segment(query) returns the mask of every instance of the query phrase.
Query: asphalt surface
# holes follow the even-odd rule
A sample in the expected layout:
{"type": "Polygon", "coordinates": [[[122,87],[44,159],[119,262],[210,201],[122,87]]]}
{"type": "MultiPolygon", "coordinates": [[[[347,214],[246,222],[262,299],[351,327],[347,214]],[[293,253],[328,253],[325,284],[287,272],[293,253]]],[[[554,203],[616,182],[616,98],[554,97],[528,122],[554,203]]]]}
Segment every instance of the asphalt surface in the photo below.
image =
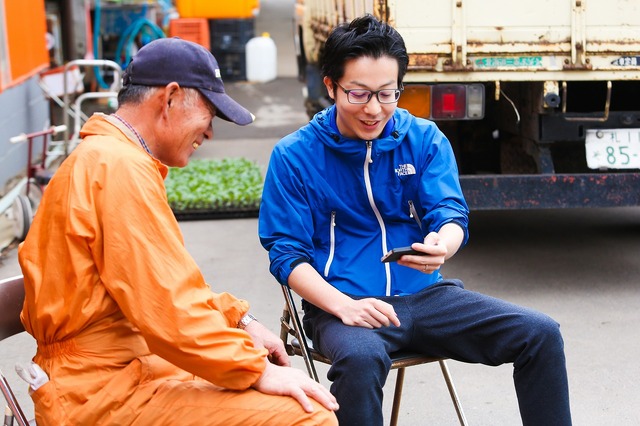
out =
{"type": "MultiPolygon", "coordinates": [[[[580,426],[623,425],[634,426],[640,424],[640,332],[640,208],[586,209],[476,212],[471,213],[470,242],[443,268],[444,276],[461,278],[468,288],[543,311],[560,322],[565,340],[574,424],[580,426]]],[[[290,35],[293,0],[262,0],[262,11],[256,23],[256,32],[269,31],[278,46],[278,78],[272,82],[257,84],[242,82],[227,84],[228,92],[255,113],[256,123],[243,128],[220,122],[216,124],[214,140],[206,143],[197,153],[198,157],[244,157],[255,161],[266,171],[270,151],[279,138],[307,121],[302,104],[301,85],[296,79],[290,35]]],[[[186,221],[180,223],[188,250],[192,253],[214,291],[228,291],[251,302],[254,314],[276,334],[283,305],[282,291],[269,273],[267,255],[258,242],[256,218],[186,221]]],[[[449,366],[470,426],[520,425],[510,365],[489,367],[449,361],[449,366]]],[[[457,425],[457,420],[438,367],[434,364],[408,368],[406,376],[399,424],[408,426],[429,425],[457,425]]],[[[14,372],[15,361],[27,362],[35,352],[34,340],[25,333],[0,342],[0,367],[8,377],[28,414],[32,416],[32,407],[24,385],[14,372]]],[[[0,260],[0,279],[20,273],[14,248],[6,252],[0,260]]],[[[395,377],[393,372],[385,388],[385,412],[388,418],[395,377]]],[[[325,366],[318,365],[322,382],[328,385],[325,366]]],[[[294,366],[303,368],[301,358],[292,358],[294,366]]]]}

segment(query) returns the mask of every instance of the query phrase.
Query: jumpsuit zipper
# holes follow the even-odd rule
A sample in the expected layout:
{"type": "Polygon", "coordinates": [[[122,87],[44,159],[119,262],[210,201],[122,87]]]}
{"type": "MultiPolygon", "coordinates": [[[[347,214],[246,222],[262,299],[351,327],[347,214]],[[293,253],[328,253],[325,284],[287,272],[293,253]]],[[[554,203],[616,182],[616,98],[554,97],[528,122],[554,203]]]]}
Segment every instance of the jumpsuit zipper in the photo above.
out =
{"type": "MultiPolygon", "coordinates": [[[[382,239],[382,255],[384,255],[388,250],[386,238],[386,228],[380,213],[375,204],[371,184],[369,172],[369,165],[373,163],[372,156],[372,141],[366,141],[367,151],[364,166],[364,173],[365,185],[370,205],[380,226],[382,239]]],[[[391,296],[391,282],[390,267],[389,263],[384,263],[386,278],[386,283],[385,296],[391,296]]]]}
{"type": "Polygon", "coordinates": [[[328,277],[329,272],[332,261],[334,257],[335,249],[335,221],[336,211],[331,211],[330,231],[329,229],[330,235],[330,249],[329,256],[325,265],[324,274],[325,278],[328,277]]]}

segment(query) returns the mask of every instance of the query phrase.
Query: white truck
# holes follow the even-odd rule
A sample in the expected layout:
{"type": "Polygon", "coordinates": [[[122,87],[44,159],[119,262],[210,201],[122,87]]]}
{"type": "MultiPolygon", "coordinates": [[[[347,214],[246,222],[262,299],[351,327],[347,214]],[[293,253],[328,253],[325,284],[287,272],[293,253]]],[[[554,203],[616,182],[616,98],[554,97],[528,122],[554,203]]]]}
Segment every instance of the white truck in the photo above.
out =
{"type": "Polygon", "coordinates": [[[436,122],[450,140],[456,153],[463,190],[471,209],[507,209],[632,206],[640,205],[640,0],[297,0],[295,16],[295,40],[298,57],[299,79],[306,82],[305,103],[309,116],[330,103],[318,70],[318,54],[331,28],[367,12],[392,24],[404,38],[410,61],[399,106],[436,122]]]}

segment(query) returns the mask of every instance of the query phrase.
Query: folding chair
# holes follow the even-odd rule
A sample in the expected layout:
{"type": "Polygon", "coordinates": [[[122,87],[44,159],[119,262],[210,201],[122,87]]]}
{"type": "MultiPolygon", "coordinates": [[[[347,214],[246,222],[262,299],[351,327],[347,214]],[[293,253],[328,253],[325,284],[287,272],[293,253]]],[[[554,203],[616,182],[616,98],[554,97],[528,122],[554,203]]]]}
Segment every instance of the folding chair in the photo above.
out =
{"type": "MultiPolygon", "coordinates": [[[[282,285],[282,289],[285,299],[285,304],[281,321],[281,331],[280,335],[288,354],[302,356],[308,373],[314,380],[319,381],[314,362],[318,361],[329,365],[332,363],[330,359],[314,349],[312,341],[305,335],[294,299],[293,291],[287,286],[282,285]],[[289,335],[293,336],[289,342],[289,335]]],[[[455,408],[459,422],[463,426],[467,426],[467,422],[447,365],[444,358],[436,358],[408,352],[399,352],[391,355],[392,364],[390,369],[398,369],[390,422],[390,426],[396,426],[398,417],[404,379],[405,368],[411,366],[434,362],[438,362],[455,408]]]]}
{"type": "MultiPolygon", "coordinates": [[[[0,341],[25,331],[20,319],[20,315],[22,308],[25,295],[24,284],[22,275],[0,280],[0,341]]],[[[35,425],[35,421],[29,421],[25,415],[4,375],[0,370],[0,388],[9,408],[11,413],[5,412],[5,424],[13,424],[14,417],[19,426],[26,426],[35,425]]]]}

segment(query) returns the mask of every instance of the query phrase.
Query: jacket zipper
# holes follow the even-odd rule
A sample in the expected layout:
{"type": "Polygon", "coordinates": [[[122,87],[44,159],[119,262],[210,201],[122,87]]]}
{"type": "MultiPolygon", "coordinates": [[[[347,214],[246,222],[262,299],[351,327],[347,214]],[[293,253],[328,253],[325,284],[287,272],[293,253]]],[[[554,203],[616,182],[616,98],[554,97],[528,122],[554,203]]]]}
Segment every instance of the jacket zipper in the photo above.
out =
{"type": "Polygon", "coordinates": [[[420,218],[419,218],[413,202],[414,201],[410,200],[408,202],[409,207],[410,217],[414,219],[417,223],[420,229],[422,230],[422,224],[420,218]]]}
{"type": "Polygon", "coordinates": [[[329,229],[330,235],[330,250],[328,259],[325,266],[324,273],[324,277],[328,277],[329,272],[332,261],[334,257],[335,249],[335,221],[336,211],[331,211],[330,231],[329,229]]]}
{"type": "MultiPolygon", "coordinates": [[[[382,236],[382,255],[384,255],[388,250],[386,238],[386,228],[379,211],[374,201],[370,178],[369,171],[369,165],[373,163],[372,156],[372,141],[366,141],[367,151],[364,166],[363,165],[364,171],[365,185],[370,205],[375,215],[380,227],[382,236]]],[[[385,295],[390,296],[391,291],[391,283],[390,266],[388,262],[384,263],[386,278],[386,286],[385,295]]]]}

